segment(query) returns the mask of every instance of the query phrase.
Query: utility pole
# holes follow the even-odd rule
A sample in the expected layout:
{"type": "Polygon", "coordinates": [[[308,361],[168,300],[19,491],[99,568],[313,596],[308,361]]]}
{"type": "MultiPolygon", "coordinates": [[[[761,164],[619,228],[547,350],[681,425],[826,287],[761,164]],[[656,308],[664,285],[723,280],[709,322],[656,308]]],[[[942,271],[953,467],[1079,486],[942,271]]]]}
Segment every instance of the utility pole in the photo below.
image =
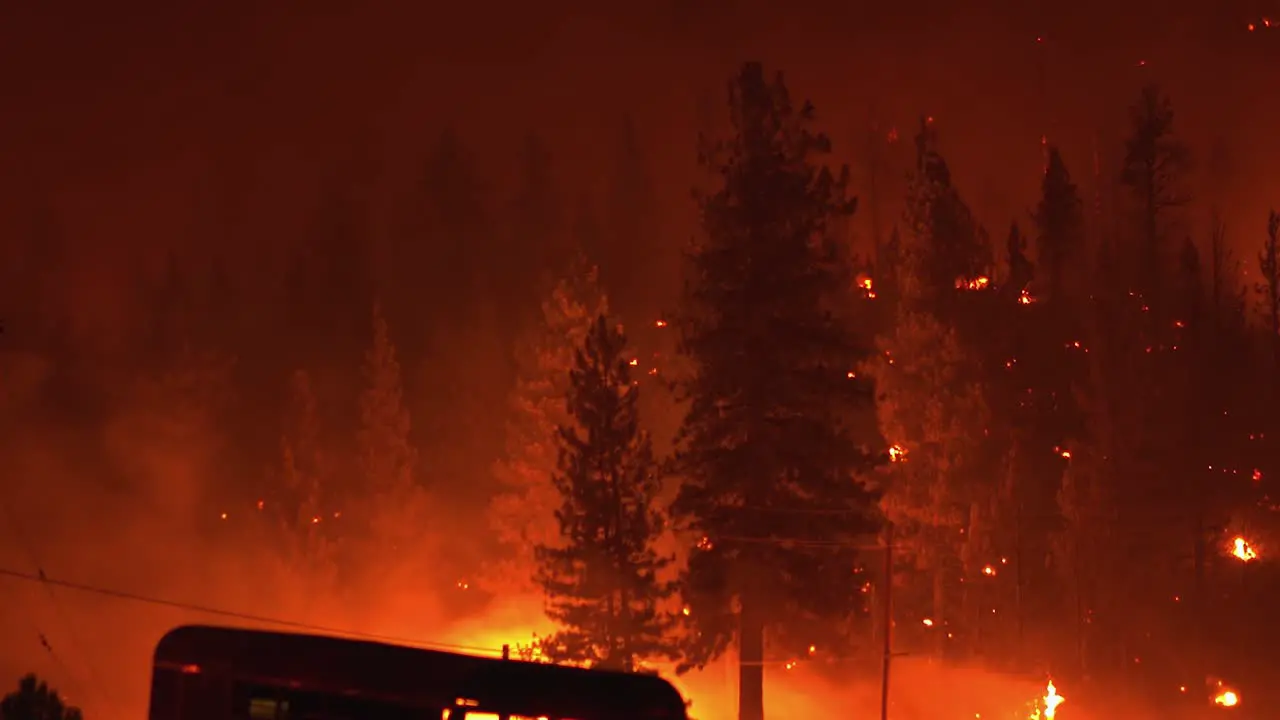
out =
{"type": "Polygon", "coordinates": [[[883,657],[882,661],[881,720],[888,720],[890,671],[892,656],[892,594],[893,572],[893,538],[894,528],[892,522],[887,522],[885,527],[884,550],[884,588],[882,605],[883,619],[883,657]]]}

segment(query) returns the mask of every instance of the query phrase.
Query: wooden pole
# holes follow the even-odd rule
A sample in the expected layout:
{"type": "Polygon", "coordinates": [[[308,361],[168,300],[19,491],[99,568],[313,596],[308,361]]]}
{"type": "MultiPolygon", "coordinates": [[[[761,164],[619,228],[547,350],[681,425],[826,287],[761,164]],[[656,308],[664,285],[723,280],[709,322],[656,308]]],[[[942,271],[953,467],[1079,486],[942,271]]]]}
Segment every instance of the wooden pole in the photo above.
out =
{"type": "Polygon", "coordinates": [[[888,522],[885,529],[884,550],[884,588],[882,604],[883,620],[883,644],[881,706],[880,720],[888,720],[890,671],[892,655],[892,593],[893,571],[893,522],[888,522]]]}

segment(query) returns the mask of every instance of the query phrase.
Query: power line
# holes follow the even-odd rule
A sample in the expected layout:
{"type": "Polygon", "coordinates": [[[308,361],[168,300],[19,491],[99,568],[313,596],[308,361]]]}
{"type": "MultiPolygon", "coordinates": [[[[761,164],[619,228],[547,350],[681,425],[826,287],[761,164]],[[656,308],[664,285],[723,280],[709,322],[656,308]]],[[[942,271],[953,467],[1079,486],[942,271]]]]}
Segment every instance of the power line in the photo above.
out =
{"type": "MultiPolygon", "coordinates": [[[[71,621],[68,614],[63,609],[51,587],[45,584],[54,611],[65,627],[75,649],[88,670],[90,681],[87,685],[110,706],[114,706],[115,702],[98,675],[95,667],[84,652],[84,645],[81,641],[75,625],[71,621]]],[[[26,551],[35,567],[39,577],[44,578],[43,567],[33,545],[17,522],[9,504],[4,498],[0,496],[0,509],[4,514],[13,535],[26,551]]],[[[84,686],[59,655],[54,650],[43,631],[35,624],[39,641],[67,677],[77,686],[84,686]]]]}
{"type": "Polygon", "coordinates": [[[408,645],[428,649],[458,652],[462,651],[495,654],[500,651],[495,648],[426,642],[406,637],[362,632],[246,613],[161,598],[96,586],[51,578],[42,573],[34,574],[0,567],[0,576],[58,587],[135,602],[184,610],[191,612],[230,618],[249,622],[287,627],[311,632],[359,639],[408,645]]]}

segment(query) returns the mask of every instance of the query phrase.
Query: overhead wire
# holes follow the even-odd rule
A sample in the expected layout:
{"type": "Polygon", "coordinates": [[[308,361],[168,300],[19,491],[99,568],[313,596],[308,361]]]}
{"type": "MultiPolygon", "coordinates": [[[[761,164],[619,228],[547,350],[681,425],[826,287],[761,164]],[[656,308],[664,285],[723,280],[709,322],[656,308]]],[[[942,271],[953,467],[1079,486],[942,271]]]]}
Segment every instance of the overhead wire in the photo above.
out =
{"type": "MultiPolygon", "coordinates": [[[[112,695],[106,690],[107,685],[101,681],[94,664],[84,652],[85,644],[81,641],[77,628],[63,608],[51,587],[46,585],[51,607],[65,628],[75,652],[82,660],[90,678],[88,683],[82,682],[77,673],[73,673],[64,659],[56,652],[44,631],[33,620],[33,625],[40,643],[62,672],[78,690],[89,689],[93,695],[100,697],[108,706],[117,707],[112,695]]],[[[15,540],[25,550],[39,577],[44,577],[43,565],[37,552],[17,521],[16,516],[5,497],[0,496],[0,508],[15,540]]]]}
{"type": "Polygon", "coordinates": [[[194,613],[240,620],[246,622],[290,628],[309,632],[357,639],[392,643],[443,651],[493,654],[501,652],[499,648],[430,642],[408,637],[364,632],[224,609],[205,605],[190,603],[98,586],[53,578],[47,576],[0,567],[0,576],[88,593],[128,601],[183,610],[194,613]]]}

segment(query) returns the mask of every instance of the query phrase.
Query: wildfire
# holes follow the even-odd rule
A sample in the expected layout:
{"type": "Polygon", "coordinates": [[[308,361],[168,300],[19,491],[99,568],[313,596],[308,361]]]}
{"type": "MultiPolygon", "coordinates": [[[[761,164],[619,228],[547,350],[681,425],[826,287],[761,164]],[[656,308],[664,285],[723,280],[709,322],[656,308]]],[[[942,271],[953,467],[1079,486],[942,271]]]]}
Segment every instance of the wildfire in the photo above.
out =
{"type": "Polygon", "coordinates": [[[1258,554],[1245,538],[1238,536],[1233,539],[1231,549],[1231,555],[1243,562],[1250,562],[1258,558],[1258,554]]]}
{"type": "Polygon", "coordinates": [[[986,276],[979,276],[972,279],[967,279],[962,277],[956,279],[955,284],[956,289],[969,290],[980,290],[987,289],[990,285],[990,278],[986,276]]]}
{"type": "Polygon", "coordinates": [[[1045,694],[1036,704],[1028,720],[1054,720],[1057,708],[1067,699],[1058,693],[1055,685],[1051,679],[1047,685],[1045,694]]]}
{"type": "Polygon", "coordinates": [[[906,449],[901,446],[895,444],[889,448],[889,454],[891,462],[905,461],[907,453],[906,449]]]}
{"type": "Polygon", "coordinates": [[[876,297],[873,287],[873,281],[871,277],[864,275],[858,278],[857,283],[858,287],[862,290],[867,298],[872,299],[876,297]]]}

